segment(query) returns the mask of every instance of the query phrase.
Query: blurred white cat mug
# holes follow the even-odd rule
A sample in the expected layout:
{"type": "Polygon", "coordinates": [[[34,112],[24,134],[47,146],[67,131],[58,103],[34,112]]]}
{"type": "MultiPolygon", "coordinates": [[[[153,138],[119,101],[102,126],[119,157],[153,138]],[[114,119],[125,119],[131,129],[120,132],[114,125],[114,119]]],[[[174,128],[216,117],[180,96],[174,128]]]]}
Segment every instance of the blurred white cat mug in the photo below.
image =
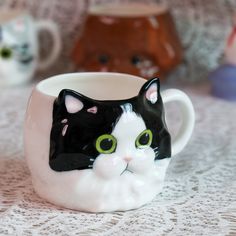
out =
{"type": "Polygon", "coordinates": [[[101,212],[122,211],[137,208],[151,201],[162,189],[166,171],[173,156],[181,152],[189,140],[193,130],[195,114],[192,104],[188,96],[182,91],[175,89],[170,89],[160,92],[160,82],[158,78],[148,80],[135,76],[126,74],[103,72],[75,73],[58,75],[42,81],[34,88],[29,102],[25,120],[25,155],[32,177],[32,181],[35,191],[42,197],[55,204],[77,210],[91,212],[101,212]],[[170,102],[176,102],[176,110],[182,112],[182,122],[178,132],[173,136],[168,130],[165,120],[165,105],[170,102]]]}
{"type": "Polygon", "coordinates": [[[38,69],[45,69],[51,65],[55,61],[59,54],[61,47],[60,33],[56,24],[49,20],[35,20],[29,13],[19,10],[1,10],[0,15],[0,87],[12,85],[23,84],[31,80],[37,68],[38,69]],[[44,58],[40,58],[39,53],[39,32],[46,31],[52,39],[52,47],[44,58]]]}

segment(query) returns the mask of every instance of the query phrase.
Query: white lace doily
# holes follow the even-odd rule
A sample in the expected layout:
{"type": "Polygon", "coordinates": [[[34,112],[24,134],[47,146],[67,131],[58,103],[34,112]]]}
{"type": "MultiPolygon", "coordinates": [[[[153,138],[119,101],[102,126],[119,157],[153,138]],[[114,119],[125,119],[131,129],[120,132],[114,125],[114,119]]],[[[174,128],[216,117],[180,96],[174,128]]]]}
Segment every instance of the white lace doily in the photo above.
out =
{"type": "MultiPolygon", "coordinates": [[[[134,211],[100,214],[90,214],[59,208],[46,202],[37,196],[33,190],[28,169],[23,158],[23,140],[22,135],[23,121],[27,100],[31,90],[31,86],[19,88],[0,90],[0,105],[1,109],[0,116],[0,235],[97,235],[180,235],[236,235],[236,124],[235,120],[236,114],[236,103],[230,103],[210,97],[205,92],[199,93],[200,89],[183,89],[191,96],[196,112],[196,126],[191,141],[181,154],[173,158],[167,173],[164,190],[149,204],[134,211]]],[[[171,123],[174,128],[178,120],[175,106],[168,106],[168,114],[173,113],[171,123]]]]}
{"type": "MultiPolygon", "coordinates": [[[[201,89],[185,89],[193,101],[197,116],[193,137],[184,151],[173,159],[168,171],[164,189],[151,203],[137,210],[110,214],[88,214],[59,208],[48,203],[38,197],[33,190],[28,169],[23,158],[23,119],[27,101],[31,90],[31,86],[19,88],[0,90],[0,231],[0,235],[99,235],[172,235],[176,236],[191,235],[236,235],[236,104],[227,102],[210,97],[205,91],[200,93],[201,89]]],[[[185,61],[174,74],[174,81],[178,77],[190,80],[206,79],[206,74],[220,62],[225,38],[231,27],[231,15],[236,8],[236,0],[228,0],[202,1],[196,0],[161,0],[171,7],[185,50],[185,61]]],[[[61,26],[64,48],[57,64],[46,73],[50,74],[72,70],[73,66],[69,60],[70,51],[73,46],[73,41],[81,29],[85,5],[80,5],[87,1],[72,0],[68,1],[56,0],[2,0],[0,4],[1,8],[27,7],[36,17],[53,19],[61,26]]],[[[172,124],[174,130],[179,117],[175,115],[175,107],[170,105],[169,109],[172,114],[172,124]]]]}

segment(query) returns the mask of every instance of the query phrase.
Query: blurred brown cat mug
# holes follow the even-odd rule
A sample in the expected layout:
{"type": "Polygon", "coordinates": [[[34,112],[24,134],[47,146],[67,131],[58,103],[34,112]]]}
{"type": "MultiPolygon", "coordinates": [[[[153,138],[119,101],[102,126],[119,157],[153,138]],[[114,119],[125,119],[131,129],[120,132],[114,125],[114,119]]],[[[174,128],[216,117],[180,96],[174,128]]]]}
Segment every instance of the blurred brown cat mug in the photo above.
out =
{"type": "Polygon", "coordinates": [[[73,51],[73,59],[76,64],[79,71],[107,71],[128,73],[144,77],[163,76],[173,69],[181,62],[182,56],[182,47],[171,15],[168,8],[165,5],[155,4],[127,3],[122,5],[112,4],[103,4],[91,6],[89,10],[82,35],[78,40],[73,51]]]}

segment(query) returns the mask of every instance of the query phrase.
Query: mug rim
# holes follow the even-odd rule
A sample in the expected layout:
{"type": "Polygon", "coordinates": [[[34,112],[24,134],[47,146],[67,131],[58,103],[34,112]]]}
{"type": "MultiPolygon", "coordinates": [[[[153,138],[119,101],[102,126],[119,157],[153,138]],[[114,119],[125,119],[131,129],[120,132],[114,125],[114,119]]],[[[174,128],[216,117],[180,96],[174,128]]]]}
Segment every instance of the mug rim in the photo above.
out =
{"type": "Polygon", "coordinates": [[[97,100],[121,100],[128,99],[137,95],[142,86],[147,80],[144,78],[134,75],[124,73],[112,72],[74,72],[72,73],[64,73],[52,76],[48,78],[41,81],[36,85],[35,90],[43,95],[53,97],[57,97],[59,93],[62,89],[70,89],[83,95],[90,98],[97,100]],[[132,94],[132,92],[127,96],[123,97],[119,97],[114,99],[110,99],[109,97],[105,98],[97,98],[92,96],[91,94],[96,87],[100,86],[106,89],[101,93],[105,96],[109,92],[109,88],[114,88],[115,82],[117,86],[119,86],[113,94],[117,92],[117,94],[121,94],[120,89],[127,87],[123,82],[128,82],[137,87],[133,89],[131,87],[130,90],[136,90],[136,92],[132,94]],[[71,85],[77,85],[77,88],[76,88],[71,85]],[[110,83],[107,83],[107,79],[110,83]],[[97,84],[93,83],[97,81],[97,84]],[[92,88],[89,86],[95,86],[92,88]],[[105,81],[106,83],[101,83],[105,81]]]}
{"type": "Polygon", "coordinates": [[[147,4],[138,2],[136,3],[132,2],[128,2],[123,4],[117,3],[118,4],[105,3],[97,5],[90,6],[88,10],[88,15],[102,17],[102,16],[106,16],[119,18],[129,18],[155,16],[163,14],[163,13],[168,11],[168,7],[167,4],[161,3],[149,3],[147,4]],[[117,11],[112,11],[113,9],[117,10],[117,6],[121,8],[117,11]],[[135,7],[139,7],[139,9],[135,9],[135,11],[133,10],[135,7]],[[128,7],[130,7],[130,11],[128,11],[128,7]],[[143,10],[145,9],[146,11],[143,10]]]}

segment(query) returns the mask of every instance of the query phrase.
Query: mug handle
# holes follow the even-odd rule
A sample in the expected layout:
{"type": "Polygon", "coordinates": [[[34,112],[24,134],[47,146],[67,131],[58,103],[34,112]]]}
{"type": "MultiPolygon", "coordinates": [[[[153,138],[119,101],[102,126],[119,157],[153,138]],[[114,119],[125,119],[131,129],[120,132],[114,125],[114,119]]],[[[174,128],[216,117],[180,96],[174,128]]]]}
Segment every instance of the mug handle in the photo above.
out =
{"type": "Polygon", "coordinates": [[[171,142],[171,155],[173,156],[181,152],[189,140],[193,131],[195,120],[195,114],[193,106],[191,101],[187,95],[183,92],[177,89],[169,89],[162,92],[162,96],[163,102],[164,104],[170,102],[176,101],[178,103],[181,110],[182,116],[182,123],[178,132],[175,139],[171,142]]]}
{"type": "Polygon", "coordinates": [[[51,35],[53,43],[52,44],[53,46],[47,57],[47,58],[40,59],[39,63],[38,64],[38,68],[41,70],[43,70],[50,66],[57,58],[58,57],[61,50],[61,40],[59,30],[57,26],[54,22],[46,20],[41,20],[36,22],[35,23],[37,32],[44,31],[44,30],[48,32],[51,35]]]}

